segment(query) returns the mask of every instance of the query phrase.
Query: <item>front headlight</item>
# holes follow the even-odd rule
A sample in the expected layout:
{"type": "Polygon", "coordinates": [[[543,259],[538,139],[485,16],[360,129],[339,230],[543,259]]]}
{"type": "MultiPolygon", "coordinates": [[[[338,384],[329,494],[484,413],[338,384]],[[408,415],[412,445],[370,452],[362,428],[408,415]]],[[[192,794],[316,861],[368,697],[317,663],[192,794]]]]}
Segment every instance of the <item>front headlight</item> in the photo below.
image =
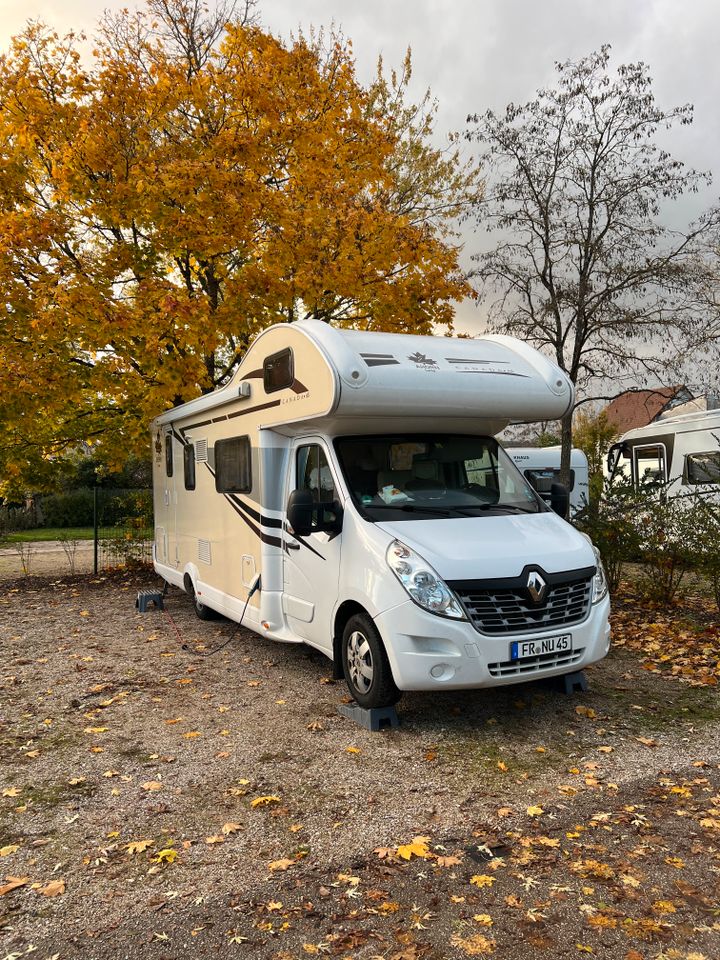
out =
{"type": "Polygon", "coordinates": [[[608,594],[608,585],[600,553],[597,548],[593,545],[593,551],[595,555],[596,565],[596,572],[593,581],[593,597],[592,602],[596,603],[603,599],[608,594]]]}
{"type": "Polygon", "coordinates": [[[432,568],[417,554],[398,540],[394,540],[387,549],[386,558],[388,564],[412,599],[422,608],[438,615],[455,619],[466,619],[464,612],[454,594],[432,568]]]}

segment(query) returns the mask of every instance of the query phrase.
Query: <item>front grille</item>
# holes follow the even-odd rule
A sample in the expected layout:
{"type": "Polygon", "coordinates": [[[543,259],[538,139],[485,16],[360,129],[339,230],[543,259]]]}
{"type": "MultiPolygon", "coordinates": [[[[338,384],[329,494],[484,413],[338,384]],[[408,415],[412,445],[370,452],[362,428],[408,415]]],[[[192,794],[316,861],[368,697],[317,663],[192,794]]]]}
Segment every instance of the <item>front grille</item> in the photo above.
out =
{"type": "Polygon", "coordinates": [[[552,668],[570,666],[580,661],[585,651],[583,647],[575,651],[545,654],[521,660],[496,662],[488,664],[488,669],[492,677],[502,677],[515,676],[536,673],[552,668]]]}
{"type": "Polygon", "coordinates": [[[594,568],[562,574],[542,574],[548,586],[542,602],[538,604],[533,601],[527,589],[527,575],[502,583],[490,581],[470,581],[449,584],[458,595],[475,629],[486,635],[502,635],[535,632],[564,627],[582,622],[587,616],[591,602],[594,568]]]}

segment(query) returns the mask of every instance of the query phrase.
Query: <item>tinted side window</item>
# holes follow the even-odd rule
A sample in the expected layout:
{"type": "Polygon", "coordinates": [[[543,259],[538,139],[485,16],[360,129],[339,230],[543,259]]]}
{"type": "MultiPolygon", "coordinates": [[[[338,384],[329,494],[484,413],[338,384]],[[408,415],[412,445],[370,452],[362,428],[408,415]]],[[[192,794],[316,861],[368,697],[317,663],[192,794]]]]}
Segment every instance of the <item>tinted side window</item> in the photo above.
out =
{"type": "Polygon", "coordinates": [[[335,490],[333,477],[324,451],[319,445],[307,445],[299,448],[297,454],[297,484],[299,489],[310,490],[317,502],[329,503],[335,499],[335,490]]]}
{"type": "Polygon", "coordinates": [[[294,360],[292,350],[288,348],[266,358],[263,365],[263,378],[265,391],[269,393],[290,387],[294,381],[294,360]]]}
{"type": "Polygon", "coordinates": [[[246,436],[217,441],[214,447],[215,467],[215,484],[217,492],[226,493],[236,493],[249,492],[252,488],[251,459],[250,438],[246,436]]]}
{"type": "Polygon", "coordinates": [[[184,484],[186,490],[194,490],[196,485],[195,470],[195,449],[193,444],[186,444],[183,450],[184,460],[184,484]]]}
{"type": "Polygon", "coordinates": [[[720,452],[704,452],[687,455],[685,459],[685,483],[690,485],[707,484],[720,484],[720,452]]]}
{"type": "Polygon", "coordinates": [[[165,438],[165,458],[166,474],[169,478],[173,476],[173,439],[171,434],[167,434],[165,438]]]}

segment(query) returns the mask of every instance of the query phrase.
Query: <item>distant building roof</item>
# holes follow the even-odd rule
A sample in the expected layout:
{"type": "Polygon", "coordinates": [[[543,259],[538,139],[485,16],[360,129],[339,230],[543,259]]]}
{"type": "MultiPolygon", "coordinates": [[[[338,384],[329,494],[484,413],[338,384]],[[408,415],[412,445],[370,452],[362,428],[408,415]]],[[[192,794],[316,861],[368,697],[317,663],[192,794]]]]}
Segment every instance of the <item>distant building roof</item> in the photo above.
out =
{"type": "Polygon", "coordinates": [[[616,398],[605,408],[607,419],[617,427],[618,432],[622,434],[630,430],[647,425],[675,407],[694,399],[692,393],[683,384],[649,389],[627,391],[616,398]]]}

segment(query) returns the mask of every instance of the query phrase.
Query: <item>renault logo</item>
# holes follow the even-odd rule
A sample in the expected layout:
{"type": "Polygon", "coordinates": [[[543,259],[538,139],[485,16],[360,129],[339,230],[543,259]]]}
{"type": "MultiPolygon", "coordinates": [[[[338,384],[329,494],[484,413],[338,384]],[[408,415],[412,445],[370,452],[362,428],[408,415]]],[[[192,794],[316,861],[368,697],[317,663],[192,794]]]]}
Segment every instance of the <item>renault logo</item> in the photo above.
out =
{"type": "Polygon", "coordinates": [[[538,572],[534,571],[528,574],[527,584],[527,588],[531,598],[536,603],[541,603],[545,596],[547,590],[547,586],[546,582],[538,572]]]}

